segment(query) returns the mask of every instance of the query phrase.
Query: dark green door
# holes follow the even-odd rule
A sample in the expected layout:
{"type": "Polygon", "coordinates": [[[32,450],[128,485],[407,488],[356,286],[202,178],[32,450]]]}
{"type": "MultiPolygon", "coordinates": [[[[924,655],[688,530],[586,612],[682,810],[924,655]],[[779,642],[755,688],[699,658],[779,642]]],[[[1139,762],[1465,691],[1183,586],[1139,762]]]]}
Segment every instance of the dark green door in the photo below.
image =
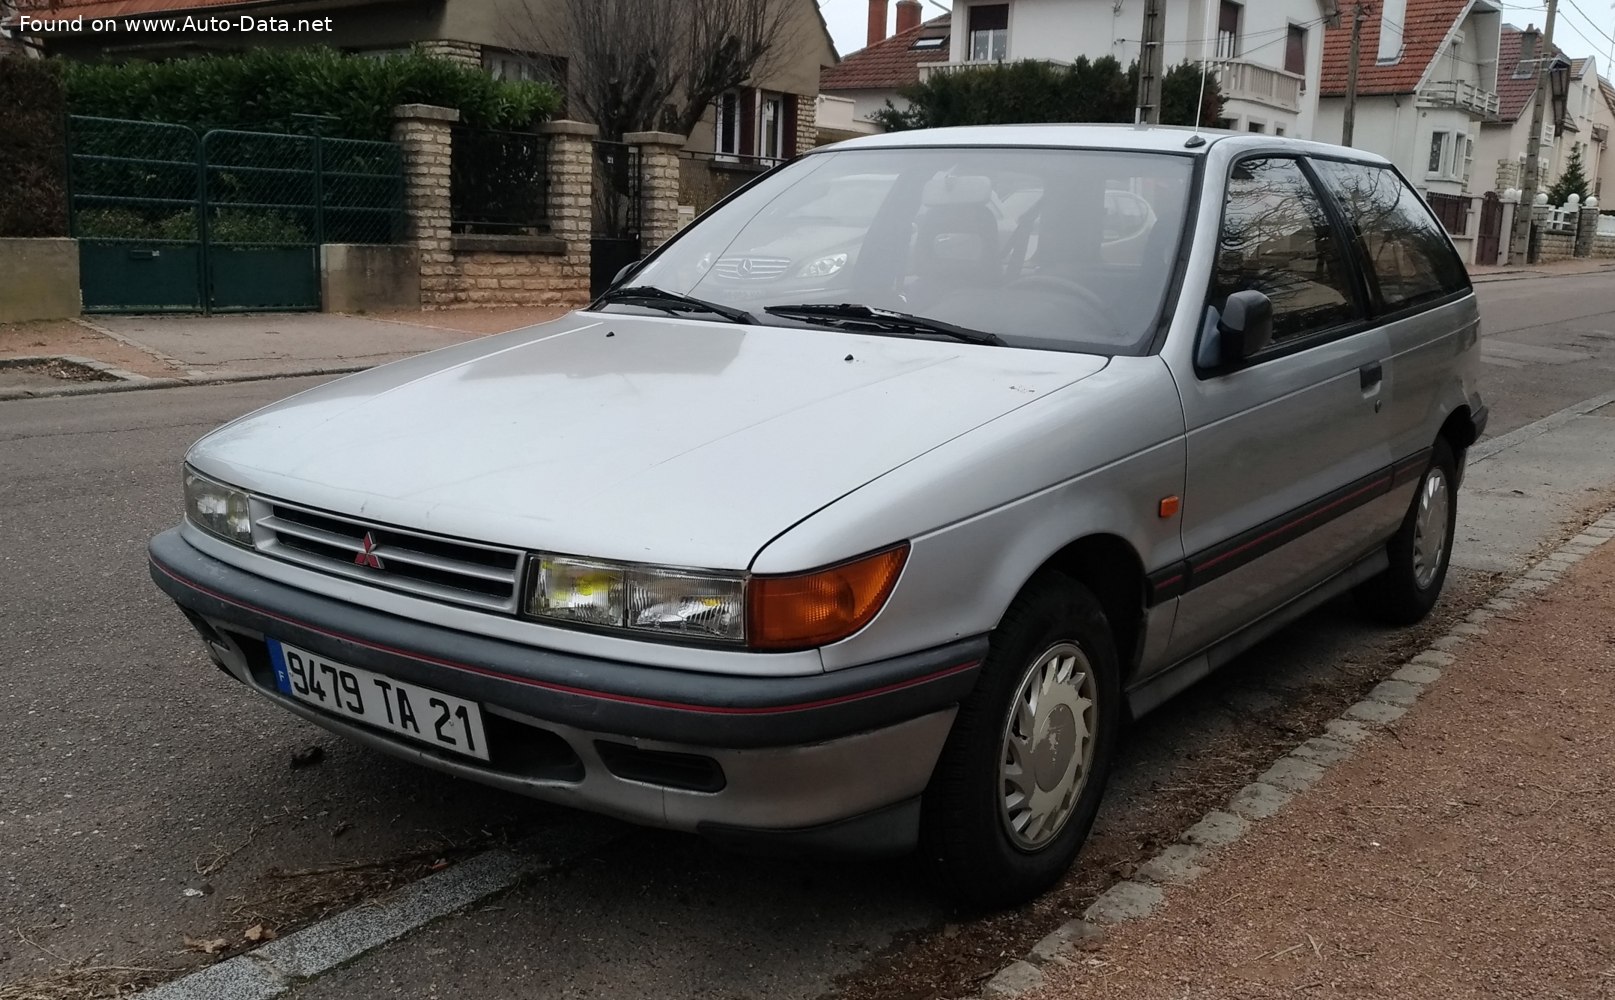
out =
{"type": "Polygon", "coordinates": [[[205,287],[209,312],[241,312],[318,310],[320,306],[319,261],[320,221],[319,139],[305,136],[214,130],[202,137],[204,172],[203,202],[206,231],[205,287]]]}
{"type": "Polygon", "coordinates": [[[82,301],[85,312],[194,312],[203,310],[198,155],[198,135],[184,126],[75,116],[69,125],[71,232],[79,241],[82,301]]]}

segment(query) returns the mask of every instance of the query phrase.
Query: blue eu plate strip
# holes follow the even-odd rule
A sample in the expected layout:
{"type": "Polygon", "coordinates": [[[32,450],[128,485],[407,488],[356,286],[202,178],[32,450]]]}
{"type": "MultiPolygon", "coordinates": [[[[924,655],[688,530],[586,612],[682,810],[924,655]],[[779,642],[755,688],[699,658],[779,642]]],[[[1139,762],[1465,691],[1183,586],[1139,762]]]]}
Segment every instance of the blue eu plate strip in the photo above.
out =
{"type": "Polygon", "coordinates": [[[279,642],[273,639],[265,639],[268,649],[277,688],[285,694],[291,694],[291,687],[283,650],[279,642]]]}

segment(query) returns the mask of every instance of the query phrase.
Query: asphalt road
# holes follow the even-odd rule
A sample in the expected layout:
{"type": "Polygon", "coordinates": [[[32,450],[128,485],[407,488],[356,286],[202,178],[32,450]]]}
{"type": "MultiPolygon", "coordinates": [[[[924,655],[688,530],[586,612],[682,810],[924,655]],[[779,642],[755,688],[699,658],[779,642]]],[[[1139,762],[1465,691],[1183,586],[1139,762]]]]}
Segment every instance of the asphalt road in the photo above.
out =
{"type": "MultiPolygon", "coordinates": [[[[284,927],[363,900],[479,844],[580,825],[577,815],[419,770],[341,742],[250,695],[209,666],[182,618],[146,579],[144,541],[179,518],[177,462],[186,444],[220,422],[314,382],[293,380],[0,404],[0,991],[77,965],[180,969],[205,961],[183,939],[239,941],[254,922],[284,927]],[[324,759],[293,768],[310,747],[324,759]]],[[[443,922],[298,990],[298,996],[819,996],[905,996],[950,989],[1029,943],[1161,840],[1165,840],[1376,681],[1438,624],[1410,633],[1367,629],[1343,602],[1307,618],[1141,724],[1132,734],[1093,843],[1066,886],[1041,905],[984,919],[949,912],[910,867],[737,857],[685,836],[631,829],[497,901],[443,922]]],[[[1480,285],[1486,326],[1485,383],[1495,436],[1615,387],[1615,276],[1605,274],[1480,285]]],[[[1443,610],[1450,616],[1477,601],[1493,581],[1483,573],[1456,571],[1443,610]]],[[[1511,529],[1551,537],[1563,528],[1552,520],[1511,529]]]]}

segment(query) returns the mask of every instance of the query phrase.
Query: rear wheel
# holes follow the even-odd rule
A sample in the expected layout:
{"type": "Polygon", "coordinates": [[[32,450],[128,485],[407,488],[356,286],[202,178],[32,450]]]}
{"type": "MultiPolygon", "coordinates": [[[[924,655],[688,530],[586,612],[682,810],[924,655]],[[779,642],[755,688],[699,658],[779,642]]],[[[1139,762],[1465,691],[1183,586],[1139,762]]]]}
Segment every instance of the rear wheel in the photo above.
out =
{"type": "Polygon", "coordinates": [[[1410,625],[1423,619],[1438,601],[1449,567],[1456,520],[1457,461],[1451,447],[1444,438],[1437,440],[1431,459],[1400,529],[1387,546],[1391,566],[1385,572],[1365,582],[1355,592],[1360,605],[1375,618],[1391,625],[1410,625]]]}
{"type": "Polygon", "coordinates": [[[1045,573],[1015,600],[994,634],[980,681],[961,707],[924,800],[924,846],[954,897],[983,906],[1007,906],[1033,898],[1067,872],[1092,826],[1108,773],[1120,718],[1120,693],[1114,640],[1098,601],[1081,584],[1063,574],[1045,573]]]}

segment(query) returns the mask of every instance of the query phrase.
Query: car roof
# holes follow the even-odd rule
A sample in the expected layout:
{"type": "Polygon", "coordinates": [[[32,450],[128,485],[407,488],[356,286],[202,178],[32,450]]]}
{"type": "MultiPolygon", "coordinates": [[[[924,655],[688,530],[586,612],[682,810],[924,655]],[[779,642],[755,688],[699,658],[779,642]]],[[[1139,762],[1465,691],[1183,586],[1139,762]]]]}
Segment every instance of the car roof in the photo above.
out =
{"type": "Polygon", "coordinates": [[[814,152],[915,147],[1015,147],[1090,148],[1203,155],[1215,145],[1234,150],[1278,150],[1343,158],[1384,166],[1390,162],[1379,155],[1359,149],[1287,137],[1206,128],[1198,129],[1181,126],[1145,126],[1121,124],[1027,124],[953,127],[911,130],[867,136],[817,148],[814,152]],[[1188,140],[1197,135],[1206,141],[1190,145],[1188,140]]]}

